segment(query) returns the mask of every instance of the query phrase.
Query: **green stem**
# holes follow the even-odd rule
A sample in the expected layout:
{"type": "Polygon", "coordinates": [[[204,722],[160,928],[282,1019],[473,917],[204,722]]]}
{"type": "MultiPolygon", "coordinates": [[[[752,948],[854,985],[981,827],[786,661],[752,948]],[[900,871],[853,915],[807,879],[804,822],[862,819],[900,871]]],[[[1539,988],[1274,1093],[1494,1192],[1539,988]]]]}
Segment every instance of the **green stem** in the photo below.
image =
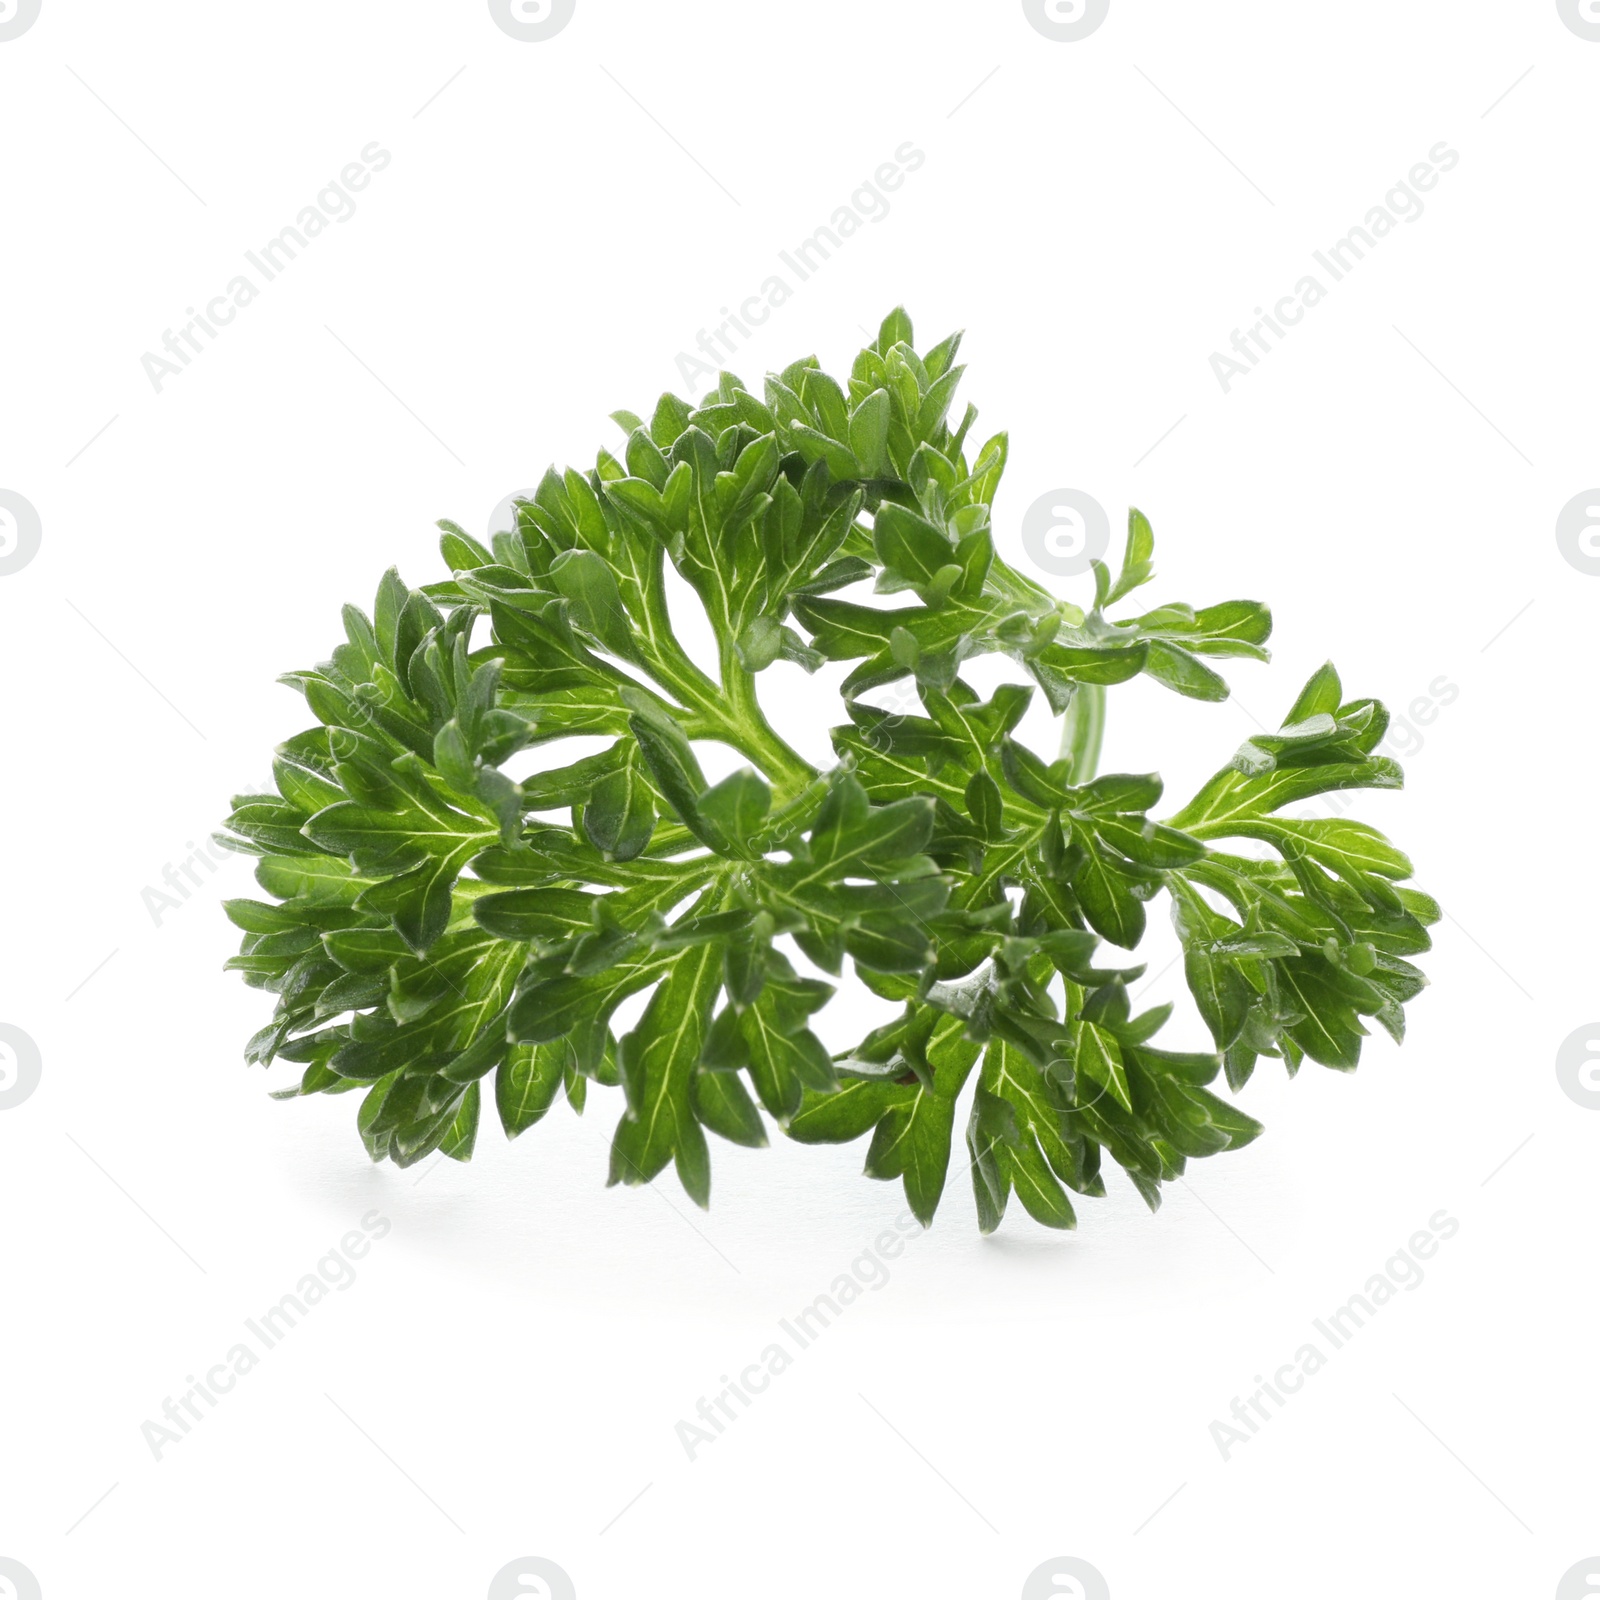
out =
{"type": "Polygon", "coordinates": [[[1102,685],[1078,684],[1063,719],[1060,757],[1068,763],[1068,784],[1079,785],[1090,781],[1097,773],[1104,733],[1106,714],[1106,688],[1102,685]]]}
{"type": "Polygon", "coordinates": [[[721,667],[729,726],[728,742],[760,766],[775,785],[779,802],[791,798],[816,776],[816,770],[782,739],[767,720],[759,702],[754,675],[742,664],[731,644],[722,651],[721,667]]]}
{"type": "Polygon", "coordinates": [[[693,662],[674,636],[663,579],[664,563],[659,559],[644,592],[649,625],[641,664],[701,723],[692,736],[712,738],[724,742],[755,764],[774,785],[780,803],[793,798],[817,775],[814,769],[776,733],[761,710],[753,676],[737,656],[732,622],[724,615],[720,629],[720,684],[693,662]]]}
{"type": "Polygon", "coordinates": [[[690,737],[712,739],[725,743],[754,763],[774,785],[780,803],[798,794],[816,775],[816,770],[779,737],[764,716],[756,696],[753,678],[730,648],[723,652],[721,685],[702,671],[668,634],[668,643],[654,642],[642,661],[648,672],[691,713],[695,723],[690,737]]]}

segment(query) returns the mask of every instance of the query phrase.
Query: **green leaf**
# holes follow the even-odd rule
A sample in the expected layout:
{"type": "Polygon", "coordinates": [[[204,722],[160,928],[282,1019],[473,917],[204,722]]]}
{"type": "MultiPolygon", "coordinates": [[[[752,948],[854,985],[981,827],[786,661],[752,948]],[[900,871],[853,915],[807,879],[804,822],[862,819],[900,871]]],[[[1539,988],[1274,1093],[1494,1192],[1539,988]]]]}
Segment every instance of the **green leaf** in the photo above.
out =
{"type": "Polygon", "coordinates": [[[1184,958],[1186,980],[1200,1012],[1219,1050],[1226,1050],[1239,1038],[1255,995],[1237,963],[1202,938],[1186,946],[1184,958]]]}
{"type": "Polygon", "coordinates": [[[848,439],[851,451],[866,477],[880,477],[887,475],[890,467],[888,445],[891,412],[890,397],[885,389],[879,388],[864,398],[851,414],[849,422],[848,439]]]}
{"type": "Polygon", "coordinates": [[[874,523],[874,546],[885,571],[902,585],[914,588],[925,601],[929,599],[938,574],[953,562],[953,548],[947,536],[920,517],[894,504],[886,504],[880,508],[874,523]]]}
{"type": "Polygon", "coordinates": [[[1146,922],[1144,906],[1134,892],[1132,883],[1115,865],[1092,835],[1086,837],[1078,865],[1071,878],[1072,887],[1091,926],[1105,938],[1125,949],[1134,949],[1142,938],[1146,922]]]}
{"type": "Polygon", "coordinates": [[[572,601],[575,621],[616,653],[626,657],[634,653],[633,636],[614,573],[603,557],[591,550],[568,550],[557,556],[551,566],[549,576],[558,591],[572,601]]]}
{"type": "Polygon", "coordinates": [[[701,1071],[692,1079],[693,1109],[703,1125],[731,1142],[752,1148],[764,1148],[768,1142],[765,1129],[755,1104],[736,1075],[730,1073],[701,1071]]]}
{"type": "MultiPolygon", "coordinates": [[[[1133,1110],[1130,1086],[1117,1041],[1109,1032],[1090,1022],[1078,1022],[1073,1029],[1073,1058],[1076,1071],[1102,1089],[1107,1090],[1125,1110],[1133,1110]]],[[[1078,1097],[1080,1101],[1092,1101],[1093,1097],[1080,1083],[1078,1097]]]]}
{"type": "Polygon", "coordinates": [[[908,1205],[924,1227],[931,1226],[948,1173],[955,1100],[978,1053],[978,1047],[965,1038],[958,1018],[943,1018],[936,1024],[925,1051],[933,1073],[932,1083],[912,1089],[904,1085],[902,1094],[890,1102],[876,1128],[866,1160],[866,1175],[882,1179],[902,1178],[908,1205]]]}
{"type": "Polygon", "coordinates": [[[1227,700],[1229,693],[1226,681],[1191,653],[1162,639],[1149,641],[1144,669],[1146,673],[1167,687],[1187,697],[1213,702],[1227,700]]]}
{"type": "Polygon", "coordinates": [[[913,342],[913,327],[910,317],[903,307],[896,307],[882,322],[876,344],[877,351],[884,356],[897,344],[911,346],[913,342]]]}
{"type": "Polygon", "coordinates": [[[922,1090],[891,1106],[878,1124],[866,1160],[865,1173],[879,1179],[903,1178],[908,1206],[924,1227],[930,1226],[941,1197],[949,1164],[954,1103],[922,1090]]]}
{"type": "Polygon", "coordinates": [[[622,1041],[621,1063],[628,1107],[613,1139],[610,1183],[646,1184],[676,1157],[680,1176],[690,1197],[703,1207],[709,1203],[709,1169],[705,1159],[704,1138],[691,1101],[691,1085],[705,1042],[712,1004],[721,980],[721,949],[710,942],[684,951],[655,991],[639,1023],[622,1041]]]}
{"type": "Polygon", "coordinates": [[[770,786],[749,768],[742,768],[705,792],[697,802],[699,816],[716,829],[719,835],[743,851],[748,849],[751,840],[759,830],[771,807],[772,793],[770,786]]]}
{"type": "Polygon", "coordinates": [[[655,829],[657,820],[652,794],[638,767],[630,761],[596,781],[583,810],[583,827],[590,841],[610,860],[631,861],[645,850],[655,829]]]}
{"type": "Polygon", "coordinates": [[[806,1104],[789,1122],[787,1132],[791,1138],[804,1143],[843,1143],[855,1141],[876,1125],[889,1107],[903,1099],[900,1086],[877,1079],[852,1079],[842,1083],[835,1091],[809,1099],[806,1104]]]}
{"type": "Polygon", "coordinates": [[[659,791],[684,824],[713,847],[721,842],[720,835],[708,831],[699,811],[699,799],[705,788],[705,781],[688,740],[671,719],[635,713],[629,720],[629,726],[659,791]]]}
{"type": "Polygon", "coordinates": [[[1285,726],[1303,723],[1318,715],[1331,717],[1338,711],[1342,698],[1342,688],[1338,674],[1331,660],[1316,670],[1308,680],[1285,719],[1285,726]]]}
{"type": "Polygon", "coordinates": [[[1148,519],[1139,511],[1130,508],[1127,540],[1121,570],[1104,603],[1111,604],[1123,598],[1134,589],[1150,581],[1153,576],[1152,558],[1154,549],[1153,533],[1148,519]]]}
{"type": "Polygon", "coordinates": [[[497,1110],[507,1137],[514,1138],[541,1120],[551,1105],[560,1087],[567,1056],[566,1044],[558,1040],[538,1045],[512,1045],[496,1073],[495,1094],[497,1110]]]}
{"type": "Polygon", "coordinates": [[[468,1087],[455,1116],[439,1147],[443,1154],[453,1160],[464,1163],[470,1161],[475,1148],[480,1112],[480,1085],[474,1080],[468,1087]]]}

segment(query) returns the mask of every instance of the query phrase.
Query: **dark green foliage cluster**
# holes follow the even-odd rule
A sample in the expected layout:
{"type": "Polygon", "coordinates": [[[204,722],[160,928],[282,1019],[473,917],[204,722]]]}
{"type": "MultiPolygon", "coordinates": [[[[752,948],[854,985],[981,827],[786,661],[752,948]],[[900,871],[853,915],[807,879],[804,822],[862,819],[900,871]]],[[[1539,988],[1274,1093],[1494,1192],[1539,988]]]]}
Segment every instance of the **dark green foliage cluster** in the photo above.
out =
{"type": "Polygon", "coordinates": [[[279,748],[275,794],[240,797],[228,826],[272,900],[229,903],[245,941],[232,966],[278,999],[248,1058],[303,1063],[299,1094],[359,1092],[359,1130],[373,1159],[471,1156],[486,1082],[508,1135],[537,1123],[562,1089],[580,1111],[591,1083],[623,1090],[610,1181],[643,1184],[673,1164],[690,1196],[709,1200],[708,1131],[745,1146],[765,1144],[768,1121],[804,1143],[870,1138],[868,1174],[903,1180],[912,1209],[929,1221],[947,1180],[957,1100],[976,1073],[966,1142],[982,1227],[996,1226],[1012,1193],[1043,1224],[1072,1226],[1071,1193],[1101,1195],[1107,1153],[1153,1205],[1187,1160],[1243,1145],[1261,1130],[1209,1087],[1220,1074],[1237,1090],[1262,1055],[1353,1069],[1369,1016],[1399,1039],[1437,907],[1403,881],[1411,866],[1378,832],[1355,821],[1289,819],[1282,808],[1334,789],[1399,787],[1398,766],[1376,753],[1388,716],[1373,699],[1346,700],[1331,666],[1312,677],[1276,735],[1253,739],[1185,806],[1158,822],[1159,777],[1095,774],[1106,687],[1142,674],[1201,701],[1227,697],[1214,658],[1264,657],[1270,614],[1252,600],[1107,615],[1153,575],[1150,525],[1135,511],[1118,575],[1097,561],[1091,609],[1065,602],[996,559],[990,513],[1008,452],[1004,434],[972,447],[973,408],[952,421],[958,337],[918,355],[908,317],[895,311],[841,385],[808,358],[767,379],[760,399],[729,374],[699,407],[665,395],[649,419],[617,412],[627,444],[586,471],[551,472],[491,549],[443,523],[448,580],[412,590],[391,570],[369,615],[347,607],[344,642],[316,669],[290,676],[318,722],[279,748]],[[1128,986],[1144,969],[1106,965],[1105,945],[1132,951],[1165,891],[1215,1053],[1172,1052],[1154,1042],[1170,1006],[1133,1014],[1128,986]],[[850,662],[832,768],[817,772],[776,733],[757,698],[758,677],[776,662],[850,662]],[[848,959],[870,991],[904,1009],[841,1056],[832,1056],[809,1026],[848,959]],[[690,659],[668,621],[667,562],[703,605],[718,644],[715,676],[690,659]],[[1047,761],[1013,737],[1035,692],[1064,720],[1063,755],[1047,761]],[[603,749],[515,781],[504,766],[519,750],[581,735],[603,749]],[[1026,679],[982,698],[961,676],[967,661],[1006,656],[1026,679]],[[890,713],[858,696],[900,680],[915,687],[917,713],[890,713]],[[708,784],[695,750],[727,745],[750,764],[708,784]],[[639,1020],[618,1040],[609,1023],[623,1001],[649,991],[639,1020]]]}

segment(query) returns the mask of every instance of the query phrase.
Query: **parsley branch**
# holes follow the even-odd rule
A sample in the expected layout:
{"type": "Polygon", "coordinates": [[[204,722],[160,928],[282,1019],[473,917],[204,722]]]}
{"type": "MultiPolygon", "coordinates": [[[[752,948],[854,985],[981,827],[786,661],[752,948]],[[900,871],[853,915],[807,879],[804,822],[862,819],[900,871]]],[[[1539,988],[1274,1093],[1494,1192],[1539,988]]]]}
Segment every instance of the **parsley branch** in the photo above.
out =
{"type": "Polygon", "coordinates": [[[1056,597],[996,557],[990,513],[1008,457],[1004,433],[969,451],[974,408],[952,426],[959,335],[919,355],[904,311],[893,312],[841,384],[808,358],[768,378],[759,399],[730,373],[699,407],[667,394],[648,418],[616,412],[626,443],[586,472],[552,470],[491,547],[442,522],[446,578],[417,589],[388,572],[370,613],[345,608],[345,640],[316,669],[289,675],[317,722],[278,748],[274,793],[237,798],[226,842],[256,855],[264,899],[228,903],[245,941],[231,966],[277,1001],[246,1057],[304,1065],[295,1095],[359,1093],[361,1137],[373,1159],[471,1158],[487,1080],[508,1136],[539,1122],[560,1092],[581,1112],[592,1084],[623,1091],[610,1181],[644,1184],[672,1165],[692,1198],[710,1200],[709,1132],[738,1144],[764,1145],[771,1124],[802,1143],[870,1138],[867,1173],[902,1180],[915,1214],[930,1223],[950,1169],[957,1103],[971,1094],[966,1143],[981,1227],[997,1227],[1012,1194],[1045,1226],[1074,1226],[1070,1194],[1101,1195],[1106,1154],[1153,1205],[1188,1160],[1249,1143],[1261,1127],[1209,1088],[1220,1075],[1237,1091],[1264,1057],[1353,1069],[1370,1017],[1399,1040],[1438,906],[1407,883],[1411,863],[1374,829],[1349,819],[1288,817],[1285,808],[1338,789],[1399,787],[1397,764],[1376,754],[1389,718],[1376,700],[1347,700],[1331,664],[1312,676],[1276,733],[1255,737],[1165,822],[1158,776],[1097,773],[1109,687],[1144,673],[1182,696],[1218,701],[1229,691],[1209,659],[1266,656],[1270,613],[1255,600],[1120,613],[1153,575],[1153,532],[1135,510],[1118,573],[1096,561],[1088,608],[1056,597]],[[1135,950],[1162,896],[1183,944],[1186,981],[1215,1050],[1180,1053],[1153,1043],[1172,1007],[1133,1014],[1129,986],[1145,969],[1102,964],[1105,948],[1135,950]],[[776,730],[760,700],[761,676],[781,659],[807,670],[848,662],[833,766],[819,773],[776,730]],[[797,966],[797,957],[902,1006],[899,1016],[835,1057],[809,1025],[835,988],[797,966]],[[673,634],[666,563],[698,597],[716,637],[717,675],[701,670],[673,634]],[[605,748],[515,781],[504,768],[519,751],[582,736],[605,748]],[[1060,753],[1048,762],[1014,737],[1036,691],[1062,720],[1060,753]],[[982,655],[1006,656],[1021,678],[980,699],[962,668],[982,655]],[[711,785],[695,747],[720,741],[751,764],[711,785]],[[891,712],[870,702],[873,691],[910,682],[921,711],[891,712]],[[636,994],[643,1014],[619,1040],[610,1019],[636,994]]]}

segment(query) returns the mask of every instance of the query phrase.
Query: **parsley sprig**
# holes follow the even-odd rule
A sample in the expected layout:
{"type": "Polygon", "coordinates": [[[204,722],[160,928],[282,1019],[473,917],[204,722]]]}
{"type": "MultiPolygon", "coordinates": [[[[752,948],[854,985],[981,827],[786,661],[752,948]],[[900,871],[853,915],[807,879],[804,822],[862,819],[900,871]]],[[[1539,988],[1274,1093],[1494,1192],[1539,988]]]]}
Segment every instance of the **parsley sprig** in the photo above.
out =
{"type": "Polygon", "coordinates": [[[1142,673],[1195,700],[1227,698],[1214,659],[1267,656],[1268,608],[1248,599],[1127,614],[1125,601],[1153,577],[1151,526],[1134,510],[1119,572],[1097,561],[1089,609],[1064,601],[995,557],[991,510],[1007,459],[1004,433],[972,446],[973,407],[953,422],[959,335],[918,355],[907,315],[895,310],[841,385],[808,358],[767,379],[760,399],[730,374],[699,406],[666,394],[649,418],[616,412],[626,443],[587,471],[550,472],[492,548],[442,522],[447,579],[413,590],[391,569],[369,614],[345,607],[345,641],[316,669],[289,675],[318,722],[278,749],[275,794],[240,796],[228,826],[271,900],[228,903],[245,941],[230,965],[278,1000],[247,1058],[305,1065],[295,1095],[359,1093],[359,1131],[373,1159],[471,1158],[487,1083],[508,1136],[538,1123],[561,1091],[581,1112],[591,1084],[623,1090],[609,1180],[647,1183],[670,1165],[702,1206],[711,1192],[708,1135],[762,1146],[769,1122],[803,1143],[870,1139],[866,1172],[903,1185],[924,1224],[933,1219],[951,1163],[957,1103],[975,1074],[965,1143],[982,1228],[996,1227],[1012,1195],[1042,1224],[1072,1227],[1071,1194],[1101,1195],[1107,1154],[1153,1207],[1187,1160],[1247,1144],[1261,1126],[1211,1090],[1220,1074],[1237,1091],[1262,1056],[1353,1069],[1370,1017],[1399,1040],[1438,907],[1412,887],[1408,859],[1364,823],[1284,816],[1284,808],[1336,789],[1400,787],[1399,766],[1376,752],[1389,719],[1378,701],[1346,698],[1331,664],[1312,676],[1275,734],[1253,738],[1188,802],[1161,821],[1158,776],[1096,773],[1107,688],[1142,673]],[[832,767],[818,772],[772,726],[756,686],[776,661],[849,663],[832,767]],[[1152,901],[1169,899],[1189,986],[1216,1051],[1167,1051],[1154,1042],[1172,1006],[1134,1013],[1128,987],[1145,969],[1114,964],[1141,942],[1152,901]],[[809,1026],[847,961],[870,991],[904,1009],[839,1056],[809,1026]],[[667,563],[696,594],[716,638],[717,674],[701,670],[673,633],[667,563]],[[527,747],[599,736],[606,748],[516,781],[505,764],[527,747]],[[1063,719],[1062,754],[1047,760],[1014,737],[1035,692],[1063,719]],[[961,676],[967,662],[998,653],[1024,677],[982,698],[961,676]],[[725,744],[749,764],[710,784],[695,749],[725,744]],[[920,712],[891,713],[862,697],[893,682],[913,684],[920,712]],[[624,1000],[649,995],[622,1039],[609,1024],[624,1000]]]}

